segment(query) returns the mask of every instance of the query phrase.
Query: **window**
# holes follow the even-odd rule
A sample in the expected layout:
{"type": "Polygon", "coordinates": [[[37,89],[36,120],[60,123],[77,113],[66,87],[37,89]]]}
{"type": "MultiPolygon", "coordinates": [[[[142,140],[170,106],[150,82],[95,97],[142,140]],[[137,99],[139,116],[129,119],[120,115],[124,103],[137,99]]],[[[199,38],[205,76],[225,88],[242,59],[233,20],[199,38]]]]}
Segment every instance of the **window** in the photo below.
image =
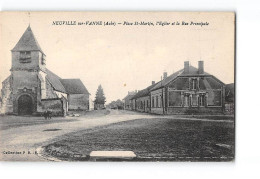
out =
{"type": "Polygon", "coordinates": [[[158,96],[158,107],[161,107],[161,96],[158,96]]]}
{"type": "Polygon", "coordinates": [[[158,109],[158,96],[156,96],[156,106],[158,109]]]}
{"type": "Polygon", "coordinates": [[[197,80],[196,79],[192,79],[192,90],[196,90],[197,88],[197,80]]]}
{"type": "Polygon", "coordinates": [[[149,101],[147,99],[147,104],[146,102],[147,105],[147,109],[149,106],[149,101]]]}
{"type": "Polygon", "coordinates": [[[187,93],[184,97],[184,106],[187,107],[189,106],[189,95],[187,93]]]}
{"type": "Polygon", "coordinates": [[[21,63],[27,63],[31,62],[31,52],[29,51],[21,51],[20,54],[20,58],[19,59],[21,63]]]}
{"type": "Polygon", "coordinates": [[[169,106],[182,106],[182,103],[181,92],[175,91],[170,91],[169,94],[169,106]]]}
{"type": "Polygon", "coordinates": [[[204,95],[200,95],[199,98],[199,106],[205,106],[205,95],[203,94],[204,95]]]}
{"type": "Polygon", "coordinates": [[[152,106],[154,109],[154,97],[152,97],[152,106]]]}
{"type": "Polygon", "coordinates": [[[192,94],[192,106],[197,106],[198,104],[198,98],[196,94],[192,94]]]}

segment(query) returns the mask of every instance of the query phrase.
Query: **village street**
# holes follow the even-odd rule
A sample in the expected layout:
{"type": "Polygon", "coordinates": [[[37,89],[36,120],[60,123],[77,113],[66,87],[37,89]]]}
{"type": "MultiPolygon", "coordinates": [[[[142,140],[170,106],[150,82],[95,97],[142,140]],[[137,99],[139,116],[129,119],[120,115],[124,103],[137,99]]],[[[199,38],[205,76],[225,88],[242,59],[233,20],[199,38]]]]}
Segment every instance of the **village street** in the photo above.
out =
{"type": "MultiPolygon", "coordinates": [[[[152,139],[153,141],[156,137],[160,142],[164,137],[160,135],[166,135],[167,141],[167,145],[176,142],[176,140],[171,140],[180,135],[174,132],[181,132],[180,136],[184,133],[191,129],[193,132],[201,129],[201,121],[203,121],[203,125],[206,130],[211,129],[205,126],[213,124],[214,128],[218,126],[233,126],[233,121],[227,120],[217,120],[207,118],[201,119],[188,117],[172,116],[164,116],[152,115],[144,113],[138,113],[130,111],[112,110],[104,110],[100,113],[99,111],[93,111],[88,114],[77,117],[53,118],[53,123],[46,124],[44,120],[40,117],[28,117],[30,118],[34,118],[36,125],[32,120],[29,124],[19,126],[19,121],[17,126],[9,125],[5,126],[1,124],[1,147],[1,159],[5,161],[47,161],[45,157],[41,156],[41,146],[45,146],[56,141],[62,143],[64,136],[68,138],[74,135],[85,136],[84,131],[98,127],[101,127],[97,130],[95,130],[97,136],[91,138],[92,134],[86,136],[89,137],[88,141],[94,145],[98,143],[102,146],[103,143],[108,144],[109,142],[115,144],[119,138],[126,134],[126,144],[135,144],[135,141],[131,142],[127,137],[130,136],[137,135],[140,144],[147,142],[147,140],[151,140],[150,137],[142,139],[147,134],[154,132],[152,139]],[[102,131],[104,127],[110,129],[109,124],[113,124],[112,127],[117,130],[121,130],[121,133],[112,134],[112,139],[109,135],[109,130],[106,135],[106,131],[102,131]],[[184,127],[185,125],[189,128],[185,130],[178,130],[184,127]],[[45,123],[36,123],[39,120],[43,121],[45,123]],[[158,126],[158,130],[154,128],[158,126]],[[128,127],[124,129],[121,127],[128,127]],[[130,135],[128,134],[130,128],[130,135]],[[169,129],[171,131],[164,131],[169,129]],[[83,131],[82,135],[80,131],[83,131]],[[198,125],[199,128],[195,127],[198,125]]],[[[17,122],[17,119],[26,119],[26,117],[13,116],[9,116],[10,120],[17,122]]],[[[100,146],[93,149],[87,146],[83,150],[97,150],[100,146]]],[[[74,146],[74,138],[72,138],[72,143],[68,144],[74,146]]],[[[4,118],[2,115],[0,118],[2,123],[4,118]]],[[[124,149],[124,144],[119,143],[124,149]]],[[[193,138],[193,136],[186,136],[189,138],[193,138]]],[[[151,148],[149,145],[147,148],[151,148]]],[[[146,148],[141,150],[147,150],[146,148]]]]}
{"type": "MultiPolygon", "coordinates": [[[[10,129],[1,130],[1,151],[0,158],[5,161],[45,161],[45,159],[34,153],[37,152],[37,148],[41,146],[46,144],[53,139],[68,133],[74,132],[86,129],[110,124],[125,121],[132,120],[140,118],[151,118],[152,116],[139,113],[126,112],[122,112],[115,110],[111,110],[108,115],[95,115],[76,117],[66,117],[78,119],[74,121],[53,123],[47,124],[41,124],[8,128],[10,129]],[[9,155],[8,152],[13,152],[9,155]]],[[[19,118],[25,118],[24,116],[19,118]]],[[[50,120],[54,120],[54,118],[50,120]]]]}

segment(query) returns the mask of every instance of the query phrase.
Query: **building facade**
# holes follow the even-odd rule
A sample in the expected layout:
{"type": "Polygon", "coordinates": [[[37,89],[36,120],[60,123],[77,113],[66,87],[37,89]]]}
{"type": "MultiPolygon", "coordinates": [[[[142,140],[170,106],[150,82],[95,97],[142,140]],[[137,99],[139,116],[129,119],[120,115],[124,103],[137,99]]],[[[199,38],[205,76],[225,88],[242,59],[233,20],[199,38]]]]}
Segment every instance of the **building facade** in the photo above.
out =
{"type": "Polygon", "coordinates": [[[123,99],[124,107],[125,110],[132,110],[133,109],[133,105],[131,99],[137,92],[138,91],[129,91],[126,97],[123,99]]]}
{"type": "Polygon", "coordinates": [[[224,112],[225,94],[225,84],[212,75],[204,71],[204,62],[199,60],[198,64],[198,68],[189,65],[187,60],[184,64],[184,69],[178,71],[168,77],[165,78],[154,87],[151,90],[151,101],[152,99],[151,111],[152,113],[163,114],[216,114],[224,112]]]}
{"type": "MultiPolygon", "coordinates": [[[[55,115],[66,115],[71,105],[83,107],[69,98],[76,93],[84,96],[88,99],[89,94],[84,85],[78,83],[79,79],[74,79],[69,81],[74,88],[75,89],[71,89],[63,82],[65,81],[46,68],[46,56],[39,45],[30,27],[29,26],[13,49],[11,50],[12,56],[12,60],[11,75],[6,78],[2,83],[2,87],[1,94],[2,98],[1,107],[1,113],[5,114],[26,115],[37,115],[49,109],[55,115]]],[[[88,109],[83,103],[84,109],[88,109]]]]}
{"type": "MultiPolygon", "coordinates": [[[[221,114],[225,112],[225,84],[218,79],[214,76],[204,71],[204,62],[199,60],[198,64],[198,68],[189,65],[187,60],[184,64],[184,68],[168,76],[166,72],[164,72],[162,80],[157,83],[153,82],[151,86],[150,86],[145,89],[138,91],[138,93],[131,98],[130,102],[132,105],[131,109],[142,112],[148,112],[156,114],[221,114]]],[[[227,104],[226,102],[226,106],[232,106],[232,104],[227,104]]]]}
{"type": "Polygon", "coordinates": [[[144,112],[151,112],[151,103],[150,90],[156,85],[154,80],[153,82],[152,80],[152,84],[148,87],[142,90],[138,91],[136,95],[133,96],[130,100],[133,105],[132,109],[137,111],[144,112]]]}

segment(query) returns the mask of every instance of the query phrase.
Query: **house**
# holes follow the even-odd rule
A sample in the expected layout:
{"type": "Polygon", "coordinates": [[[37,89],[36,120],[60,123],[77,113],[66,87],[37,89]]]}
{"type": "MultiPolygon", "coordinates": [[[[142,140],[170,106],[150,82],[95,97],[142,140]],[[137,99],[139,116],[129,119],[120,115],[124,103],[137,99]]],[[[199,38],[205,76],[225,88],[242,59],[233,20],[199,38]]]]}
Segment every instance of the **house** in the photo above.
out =
{"type": "Polygon", "coordinates": [[[235,101],[235,96],[234,83],[229,83],[231,84],[227,84],[225,90],[225,112],[228,114],[234,114],[234,109],[235,109],[234,105],[235,101]]]}
{"type": "Polygon", "coordinates": [[[134,95],[131,99],[131,103],[133,104],[133,110],[139,111],[142,112],[151,112],[150,109],[151,109],[150,90],[156,85],[155,81],[152,81],[152,84],[148,87],[142,90],[138,91],[138,93],[134,95]]]}
{"type": "Polygon", "coordinates": [[[164,74],[164,79],[159,82],[150,90],[151,100],[151,113],[162,114],[203,114],[201,113],[209,114],[224,113],[225,88],[225,84],[218,79],[214,76],[204,71],[204,62],[199,60],[198,64],[198,68],[189,65],[187,60],[184,64],[184,68],[176,72],[169,76],[166,74],[164,74]]]}
{"type": "Polygon", "coordinates": [[[126,97],[124,99],[123,97],[124,109],[127,110],[132,110],[132,106],[133,108],[131,98],[138,92],[136,91],[128,91],[128,93],[126,97]]]}
{"type": "Polygon", "coordinates": [[[80,79],[63,79],[52,72],[46,67],[46,56],[36,39],[30,27],[29,26],[13,49],[11,50],[12,56],[12,60],[11,75],[6,78],[2,83],[1,98],[2,96],[1,113],[5,114],[26,115],[36,115],[48,110],[52,111],[53,115],[65,115],[69,109],[81,109],[88,110],[88,100],[90,95],[80,79]]]}

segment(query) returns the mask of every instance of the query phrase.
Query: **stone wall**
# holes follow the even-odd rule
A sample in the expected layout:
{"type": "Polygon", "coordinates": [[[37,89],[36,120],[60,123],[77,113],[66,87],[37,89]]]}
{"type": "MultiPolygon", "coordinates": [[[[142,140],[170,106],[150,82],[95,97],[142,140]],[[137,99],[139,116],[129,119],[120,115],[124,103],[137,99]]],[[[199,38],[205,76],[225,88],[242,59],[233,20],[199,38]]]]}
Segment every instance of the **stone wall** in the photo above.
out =
{"type": "Polygon", "coordinates": [[[31,59],[30,59],[25,63],[21,62],[20,57],[20,52],[15,52],[17,51],[13,52],[12,53],[12,69],[10,70],[38,70],[40,67],[41,62],[40,59],[41,55],[39,54],[42,52],[36,51],[31,51],[31,59]]]}
{"type": "Polygon", "coordinates": [[[44,107],[43,110],[44,108],[44,110],[40,112],[44,112],[46,110],[51,111],[52,115],[55,116],[63,116],[65,111],[64,110],[64,105],[62,99],[43,99],[41,102],[44,107]]]}
{"type": "Polygon", "coordinates": [[[58,98],[57,94],[54,92],[53,88],[48,80],[46,80],[46,99],[54,98],[58,98]]]}
{"type": "Polygon", "coordinates": [[[12,76],[10,75],[7,79],[2,82],[2,88],[1,93],[2,101],[0,107],[0,113],[3,114],[9,114],[13,113],[13,105],[12,88],[12,76]]]}
{"type": "Polygon", "coordinates": [[[69,110],[89,110],[89,95],[87,94],[69,94],[68,97],[69,106],[69,110]]]}

